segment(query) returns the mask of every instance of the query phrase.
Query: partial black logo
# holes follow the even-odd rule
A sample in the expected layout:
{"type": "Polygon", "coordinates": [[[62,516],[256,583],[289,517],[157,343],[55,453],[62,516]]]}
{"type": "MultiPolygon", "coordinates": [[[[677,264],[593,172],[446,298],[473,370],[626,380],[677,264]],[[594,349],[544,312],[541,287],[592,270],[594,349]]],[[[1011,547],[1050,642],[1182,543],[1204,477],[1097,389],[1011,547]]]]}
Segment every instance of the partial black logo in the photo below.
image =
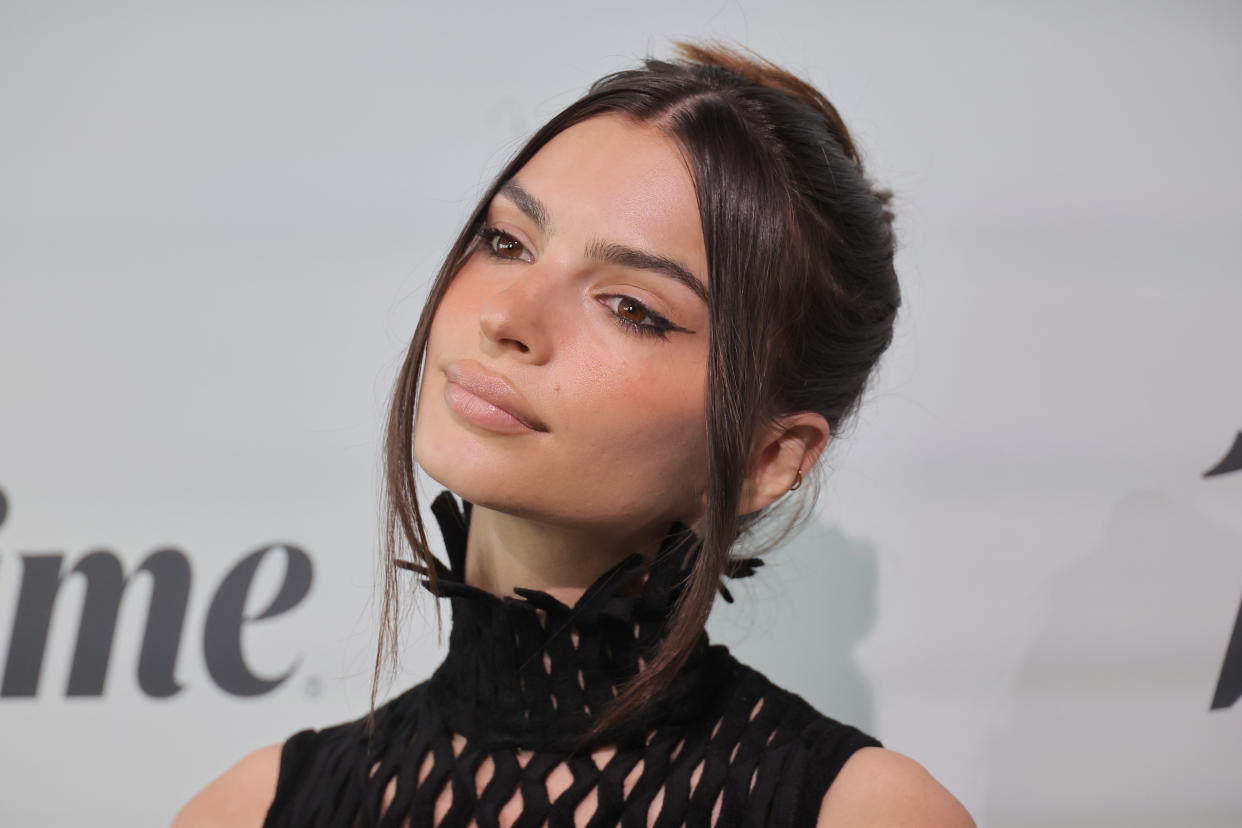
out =
{"type": "Polygon", "coordinates": [[[1242,470],[1242,430],[1236,435],[1232,446],[1223,458],[1214,466],[1203,473],[1205,478],[1242,470]]]}
{"type": "MultiPolygon", "coordinates": [[[[1211,705],[1212,710],[1230,708],[1242,695],[1242,604],[1240,604],[1211,705]]],[[[1242,470],[1242,430],[1235,437],[1232,447],[1218,463],[1202,475],[1206,478],[1242,470]]]]}
{"type": "Polygon", "coordinates": [[[1242,695],[1242,606],[1240,606],[1227,650],[1211,705],[1212,710],[1230,708],[1242,695]]]}
{"type": "MultiPolygon", "coordinates": [[[[85,595],[70,668],[66,696],[102,697],[111,655],[120,605],[135,572],[146,572],[152,586],[137,671],[137,682],[143,693],[153,698],[169,698],[185,688],[175,677],[192,580],[192,564],[184,552],[172,547],[154,550],[128,575],[117,555],[106,549],[91,550],[65,571],[65,556],[58,552],[21,553],[20,585],[0,690],[0,698],[33,698],[38,692],[48,638],[59,593],[68,575],[78,575],[85,580],[85,595]]],[[[234,696],[253,697],[273,691],[294,673],[300,662],[299,656],[281,674],[267,678],[255,673],[245,661],[242,649],[243,630],[248,624],[280,616],[297,606],[310,591],[313,565],[307,553],[292,543],[265,543],[244,556],[221,578],[207,607],[201,651],[208,673],[217,686],[234,696]],[[274,555],[284,560],[284,574],[279,589],[263,610],[247,614],[246,608],[255,576],[262,562],[274,555]]],[[[0,525],[7,513],[7,502],[0,491],[0,525]]]]}

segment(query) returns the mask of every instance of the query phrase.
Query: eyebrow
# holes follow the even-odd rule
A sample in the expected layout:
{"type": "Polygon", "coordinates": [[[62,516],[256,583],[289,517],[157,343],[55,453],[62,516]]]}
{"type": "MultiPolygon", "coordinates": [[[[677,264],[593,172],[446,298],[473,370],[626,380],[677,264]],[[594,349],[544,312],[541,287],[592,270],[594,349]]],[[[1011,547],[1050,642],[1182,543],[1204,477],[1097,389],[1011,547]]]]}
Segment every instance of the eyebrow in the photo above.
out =
{"type": "MultiPolygon", "coordinates": [[[[596,239],[589,242],[586,253],[589,258],[602,263],[652,272],[672,278],[687,287],[704,302],[708,301],[707,292],[702,282],[683,265],[671,258],[654,254],[616,243],[596,239]]],[[[505,196],[533,221],[544,235],[550,235],[551,224],[547,208],[536,198],[511,179],[501,187],[498,193],[505,196]]]]}
{"type": "Polygon", "coordinates": [[[693,291],[705,304],[708,300],[707,292],[701,281],[682,265],[670,258],[653,254],[615,243],[593,240],[588,244],[587,257],[599,262],[634,269],[649,271],[673,278],[693,291]]]}
{"type": "Polygon", "coordinates": [[[549,235],[551,226],[547,210],[541,202],[530,194],[514,181],[510,180],[501,187],[498,193],[505,196],[510,200],[537,225],[542,234],[549,235]]]}

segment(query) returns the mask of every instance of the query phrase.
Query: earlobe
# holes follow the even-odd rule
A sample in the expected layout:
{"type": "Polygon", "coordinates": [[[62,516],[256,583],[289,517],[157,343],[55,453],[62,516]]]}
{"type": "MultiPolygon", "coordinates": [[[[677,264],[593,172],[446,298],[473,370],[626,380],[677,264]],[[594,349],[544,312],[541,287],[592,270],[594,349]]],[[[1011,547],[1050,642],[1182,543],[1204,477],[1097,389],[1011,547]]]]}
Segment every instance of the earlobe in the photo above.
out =
{"type": "Polygon", "coordinates": [[[805,477],[814,465],[829,439],[830,429],[824,417],[814,412],[799,412],[781,417],[773,424],[761,429],[753,445],[750,470],[743,485],[739,514],[748,514],[770,505],[789,492],[800,488],[805,477]]]}

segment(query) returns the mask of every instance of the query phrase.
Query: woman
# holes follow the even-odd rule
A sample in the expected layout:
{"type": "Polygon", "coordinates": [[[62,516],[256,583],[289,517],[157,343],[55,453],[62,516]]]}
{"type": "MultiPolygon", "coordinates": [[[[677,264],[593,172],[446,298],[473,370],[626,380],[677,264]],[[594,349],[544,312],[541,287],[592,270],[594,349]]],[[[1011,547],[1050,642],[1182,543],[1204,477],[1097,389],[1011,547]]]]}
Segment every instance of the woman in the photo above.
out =
{"type": "Polygon", "coordinates": [[[890,342],[899,296],[887,195],[872,188],[838,113],[815,89],[762,59],[727,49],[680,44],[678,60],[609,75],[540,130],[496,179],[457,240],[432,288],[394,392],[387,435],[388,567],[381,646],[394,650],[398,567],[414,570],[425,588],[450,600],[454,619],[448,655],[433,677],[359,719],[251,753],[186,806],[176,825],[825,825],[973,825],[963,808],[917,764],[819,712],[705,640],[704,623],[724,577],[747,576],[760,561],[731,554],[779,501],[810,477],[827,442],[855,409],[872,368],[890,342]],[[414,489],[415,462],[447,489],[432,506],[448,550],[448,567],[431,556],[414,489]],[[409,544],[415,561],[398,558],[399,540],[409,544]]]}

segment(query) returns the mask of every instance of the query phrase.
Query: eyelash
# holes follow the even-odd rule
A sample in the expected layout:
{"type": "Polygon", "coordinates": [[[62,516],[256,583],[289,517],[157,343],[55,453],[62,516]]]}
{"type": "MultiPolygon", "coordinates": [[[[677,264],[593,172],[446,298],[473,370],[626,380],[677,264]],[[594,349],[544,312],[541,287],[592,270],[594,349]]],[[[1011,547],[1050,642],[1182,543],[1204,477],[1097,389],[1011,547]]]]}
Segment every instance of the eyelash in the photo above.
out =
{"type": "MultiPolygon", "coordinates": [[[[632,297],[619,294],[610,294],[603,298],[612,299],[620,299],[632,304],[644,313],[654,324],[641,324],[625,318],[610,309],[610,315],[623,329],[645,337],[658,337],[665,340],[669,331],[675,328],[668,320],[652,311],[640,301],[632,297]]],[[[503,262],[522,261],[497,253],[493,245],[499,239],[511,240],[520,245],[522,244],[510,234],[494,226],[484,226],[477,232],[477,237],[482,243],[482,250],[491,259],[503,262]]]]}

